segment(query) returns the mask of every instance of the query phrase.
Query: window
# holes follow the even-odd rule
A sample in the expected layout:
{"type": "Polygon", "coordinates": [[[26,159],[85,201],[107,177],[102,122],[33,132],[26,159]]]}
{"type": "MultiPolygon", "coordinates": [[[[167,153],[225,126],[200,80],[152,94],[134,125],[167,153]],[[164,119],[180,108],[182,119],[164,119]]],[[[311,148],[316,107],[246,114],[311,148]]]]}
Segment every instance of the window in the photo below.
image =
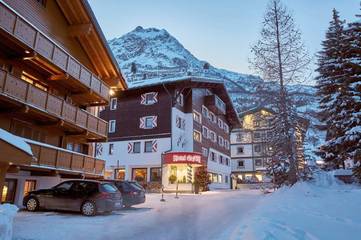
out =
{"type": "Polygon", "coordinates": [[[238,168],[244,168],[244,161],[243,160],[239,160],[238,163],[238,168]]]}
{"type": "Polygon", "coordinates": [[[133,168],[132,171],[132,180],[134,180],[138,182],[146,182],[147,180],[147,168],[133,168]]]}
{"type": "Polygon", "coordinates": [[[225,123],[223,123],[224,131],[227,133],[229,133],[229,126],[225,123]]]}
{"type": "Polygon", "coordinates": [[[256,159],[255,162],[255,166],[259,166],[257,167],[262,166],[262,159],[256,159]]]}
{"type": "Polygon", "coordinates": [[[226,112],[226,106],[224,102],[217,96],[215,96],[215,104],[217,108],[221,110],[223,114],[226,112]]]}
{"type": "Polygon", "coordinates": [[[219,117],[218,119],[218,127],[222,129],[223,129],[223,122],[219,117]]]}
{"type": "Polygon", "coordinates": [[[218,183],[222,183],[222,175],[220,174],[218,174],[218,183]]]}
{"type": "Polygon", "coordinates": [[[215,152],[211,152],[211,160],[215,162],[216,162],[216,160],[217,156],[215,152]]]}
{"type": "Polygon", "coordinates": [[[244,152],[244,147],[242,146],[238,147],[237,148],[237,153],[239,154],[243,154],[244,152]]]}
{"type": "Polygon", "coordinates": [[[223,159],[224,159],[222,155],[219,155],[219,163],[222,164],[223,164],[223,159]]]}
{"type": "Polygon", "coordinates": [[[115,169],[115,174],[114,178],[120,180],[125,180],[125,168],[118,168],[120,169],[115,169]]]}
{"type": "Polygon", "coordinates": [[[229,147],[229,141],[228,140],[224,140],[224,146],[228,151],[229,147]]]}
{"type": "Polygon", "coordinates": [[[139,128],[140,127],[142,129],[151,129],[157,127],[157,116],[147,116],[140,118],[139,128]]]}
{"type": "Polygon", "coordinates": [[[112,155],[114,151],[114,144],[110,143],[112,144],[109,144],[109,155],[112,155]]]}
{"type": "Polygon", "coordinates": [[[217,119],[216,121],[216,117],[214,113],[210,112],[209,113],[209,119],[214,123],[216,123],[217,119]]]}
{"type": "Polygon", "coordinates": [[[260,126],[260,122],[256,120],[254,121],[253,122],[253,126],[255,127],[259,127],[260,126]]]}
{"type": "Polygon", "coordinates": [[[134,142],[133,145],[133,153],[140,153],[141,143],[142,142],[134,142]]]}
{"type": "Polygon", "coordinates": [[[116,110],[117,106],[117,98],[111,98],[110,105],[110,110],[116,110]]]}
{"type": "Polygon", "coordinates": [[[217,136],[214,131],[209,130],[210,138],[213,142],[216,142],[217,140],[217,136]]]}
{"type": "Polygon", "coordinates": [[[109,123],[109,127],[108,132],[110,133],[114,133],[116,128],[116,120],[110,120],[109,123]]]}
{"type": "Polygon", "coordinates": [[[181,92],[180,94],[178,90],[176,93],[178,95],[176,101],[180,106],[184,106],[184,96],[181,92]]]}
{"type": "Polygon", "coordinates": [[[228,176],[225,175],[225,183],[228,183],[228,176]]]}
{"type": "Polygon", "coordinates": [[[202,106],[202,113],[203,117],[208,118],[209,111],[208,110],[205,106],[202,106]]]}
{"type": "Polygon", "coordinates": [[[158,93],[156,92],[151,92],[143,94],[141,96],[141,104],[144,105],[150,105],[154,104],[158,102],[158,93]]]}
{"type": "Polygon", "coordinates": [[[254,138],[257,139],[261,138],[261,133],[259,132],[254,132],[254,138]]]}
{"type": "Polygon", "coordinates": [[[35,190],[36,188],[36,180],[27,180],[25,181],[24,190],[24,196],[25,196],[30,192],[35,190]]]}
{"type": "Polygon", "coordinates": [[[194,129],[193,135],[193,139],[198,142],[201,142],[201,133],[199,131],[195,130],[194,129]]]}
{"type": "Polygon", "coordinates": [[[229,166],[230,162],[229,163],[229,158],[226,158],[226,165],[229,166]]]}
{"type": "Polygon", "coordinates": [[[242,135],[243,137],[242,133],[237,133],[236,137],[236,141],[239,142],[243,141],[242,140],[242,135]]]}
{"type": "Polygon", "coordinates": [[[194,121],[195,121],[201,124],[202,122],[201,117],[201,113],[200,115],[197,111],[193,111],[193,117],[194,121]]]}
{"type": "Polygon", "coordinates": [[[254,150],[254,151],[258,153],[261,152],[261,146],[259,145],[255,145],[254,150]]]}
{"type": "Polygon", "coordinates": [[[2,191],[2,196],[1,203],[14,203],[15,199],[15,196],[17,184],[17,180],[15,179],[5,179],[4,185],[2,191]]]}
{"type": "Polygon", "coordinates": [[[65,182],[64,182],[56,186],[55,188],[60,191],[66,191],[70,190],[70,189],[73,184],[73,182],[69,181],[65,182]]]}
{"type": "Polygon", "coordinates": [[[150,181],[153,182],[161,182],[161,168],[150,168],[150,181]]]}
{"type": "Polygon", "coordinates": [[[182,129],[184,130],[185,128],[185,119],[182,118],[178,116],[176,116],[176,124],[177,128],[182,129]]]}
{"type": "Polygon", "coordinates": [[[209,133],[208,134],[209,131],[207,127],[203,126],[202,127],[202,136],[205,138],[207,138],[209,133]]]}
{"type": "Polygon", "coordinates": [[[202,148],[202,154],[204,157],[208,157],[208,149],[203,147],[202,148]]]}
{"type": "Polygon", "coordinates": [[[218,143],[220,146],[224,146],[224,141],[223,137],[219,136],[218,137],[218,143]]]}
{"type": "Polygon", "coordinates": [[[153,145],[153,141],[145,141],[144,150],[144,152],[149,152],[147,153],[154,151],[152,149],[153,145]]]}
{"type": "Polygon", "coordinates": [[[206,94],[207,96],[212,95],[214,94],[208,89],[206,89],[206,94]]]}

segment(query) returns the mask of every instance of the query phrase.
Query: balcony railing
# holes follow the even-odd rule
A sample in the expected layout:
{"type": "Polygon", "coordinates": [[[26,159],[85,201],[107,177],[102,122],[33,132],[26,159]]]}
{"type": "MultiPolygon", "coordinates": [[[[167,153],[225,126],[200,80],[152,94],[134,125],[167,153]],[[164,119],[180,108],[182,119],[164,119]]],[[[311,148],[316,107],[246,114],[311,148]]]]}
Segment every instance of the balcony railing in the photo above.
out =
{"type": "Polygon", "coordinates": [[[40,56],[42,61],[43,59],[51,64],[45,64],[50,68],[67,74],[78,81],[78,83],[89,90],[91,90],[98,96],[107,101],[109,100],[109,86],[103,82],[88,69],[80,63],[72,56],[50,38],[44,34],[25,19],[15,11],[13,10],[4,3],[0,1],[0,28],[5,31],[34,51],[34,56],[40,56]]]}
{"type": "Polygon", "coordinates": [[[72,125],[74,125],[80,128],[98,135],[102,138],[106,138],[107,134],[107,122],[75,106],[68,103],[64,100],[58,97],[40,89],[0,69],[0,95],[7,96],[37,110],[40,110],[47,113],[72,125]]]}
{"type": "Polygon", "coordinates": [[[25,140],[31,147],[34,157],[31,165],[36,166],[56,169],[61,170],[74,171],[86,174],[91,174],[102,175],[105,167],[105,161],[86,155],[55,147],[48,145],[25,139],[25,140]]]}

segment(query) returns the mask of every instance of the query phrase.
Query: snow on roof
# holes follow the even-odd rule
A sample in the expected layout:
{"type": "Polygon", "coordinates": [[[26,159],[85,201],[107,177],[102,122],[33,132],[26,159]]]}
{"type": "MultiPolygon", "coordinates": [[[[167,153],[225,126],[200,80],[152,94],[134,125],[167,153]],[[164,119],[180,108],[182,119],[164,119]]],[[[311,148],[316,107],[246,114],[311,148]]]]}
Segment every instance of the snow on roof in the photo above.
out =
{"type": "Polygon", "coordinates": [[[352,174],[352,170],[350,169],[337,169],[333,171],[335,177],[336,176],[351,176],[352,174]]]}
{"type": "Polygon", "coordinates": [[[23,139],[8,132],[0,128],[0,139],[21,150],[28,154],[28,155],[33,156],[33,154],[30,145],[26,143],[23,139]]]}

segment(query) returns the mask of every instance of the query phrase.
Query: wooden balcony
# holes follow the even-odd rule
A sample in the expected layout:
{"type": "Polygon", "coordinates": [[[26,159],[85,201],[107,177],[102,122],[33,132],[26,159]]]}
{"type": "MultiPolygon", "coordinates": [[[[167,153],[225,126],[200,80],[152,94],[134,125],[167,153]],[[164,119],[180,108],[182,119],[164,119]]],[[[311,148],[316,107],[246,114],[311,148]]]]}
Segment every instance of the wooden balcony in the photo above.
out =
{"type": "Polygon", "coordinates": [[[209,109],[213,112],[217,114],[220,114],[225,115],[226,113],[226,106],[224,102],[216,95],[208,95],[210,96],[205,96],[204,99],[205,104],[208,108],[209,109]]]}
{"type": "Polygon", "coordinates": [[[81,133],[86,134],[88,139],[92,139],[96,141],[101,140],[105,140],[107,136],[107,122],[93,115],[88,112],[68,103],[64,100],[55,95],[53,95],[34,86],[0,69],[0,96],[3,98],[7,98],[8,101],[14,101],[23,104],[35,112],[40,112],[43,114],[51,116],[63,122],[62,125],[64,125],[75,128],[75,130],[79,129],[81,133]]]}
{"type": "Polygon", "coordinates": [[[28,21],[4,3],[0,1],[0,33],[11,41],[10,47],[16,46],[14,50],[21,51],[24,60],[33,63],[34,66],[46,71],[50,76],[49,81],[52,81],[74,93],[74,98],[85,103],[96,105],[108,103],[109,97],[109,86],[99,79],[99,78],[67,52],[58,44],[35,27],[28,21]]]}
{"type": "Polygon", "coordinates": [[[45,144],[39,143],[29,140],[24,140],[30,145],[34,155],[31,166],[43,167],[57,170],[62,171],[60,170],[79,172],[79,173],[95,175],[102,175],[105,167],[105,161],[86,155],[63,149],[55,147],[45,144]]]}

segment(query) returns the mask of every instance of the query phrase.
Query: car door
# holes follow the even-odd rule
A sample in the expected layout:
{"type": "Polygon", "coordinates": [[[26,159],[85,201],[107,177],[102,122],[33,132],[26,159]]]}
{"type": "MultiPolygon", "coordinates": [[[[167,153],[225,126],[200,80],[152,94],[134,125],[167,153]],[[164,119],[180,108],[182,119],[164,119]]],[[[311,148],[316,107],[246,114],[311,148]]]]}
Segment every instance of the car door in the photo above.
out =
{"type": "Polygon", "coordinates": [[[73,182],[74,181],[67,181],[62,183],[61,183],[56,186],[52,189],[51,194],[47,195],[45,200],[44,201],[45,208],[49,209],[60,210],[65,210],[65,203],[64,201],[69,197],[71,186],[72,188],[73,182]]]}
{"type": "Polygon", "coordinates": [[[87,182],[83,181],[75,181],[72,186],[69,192],[68,198],[64,199],[65,210],[75,211],[79,211],[81,207],[81,205],[86,197],[87,182]]]}

